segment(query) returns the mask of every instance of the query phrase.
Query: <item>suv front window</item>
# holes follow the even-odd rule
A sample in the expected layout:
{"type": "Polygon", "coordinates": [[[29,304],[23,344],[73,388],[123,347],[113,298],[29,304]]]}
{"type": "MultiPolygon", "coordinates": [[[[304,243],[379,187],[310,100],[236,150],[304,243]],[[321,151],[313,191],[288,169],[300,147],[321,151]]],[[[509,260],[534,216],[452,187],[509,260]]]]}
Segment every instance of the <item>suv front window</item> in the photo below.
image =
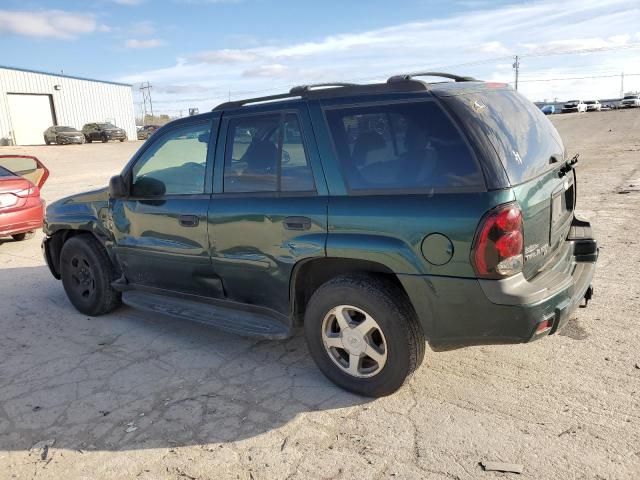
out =
{"type": "Polygon", "coordinates": [[[353,190],[401,190],[461,187],[478,187],[484,185],[483,177],[472,153],[460,133],[439,106],[433,102],[417,102],[334,109],[326,109],[326,116],[339,160],[349,188],[353,190]]]}
{"type": "Polygon", "coordinates": [[[154,143],[143,154],[133,168],[132,185],[132,196],[148,196],[147,186],[151,184],[155,187],[163,190],[162,194],[169,195],[199,194],[204,193],[206,162],[210,125],[206,123],[179,127],[168,132],[159,138],[154,137],[154,143]]]}

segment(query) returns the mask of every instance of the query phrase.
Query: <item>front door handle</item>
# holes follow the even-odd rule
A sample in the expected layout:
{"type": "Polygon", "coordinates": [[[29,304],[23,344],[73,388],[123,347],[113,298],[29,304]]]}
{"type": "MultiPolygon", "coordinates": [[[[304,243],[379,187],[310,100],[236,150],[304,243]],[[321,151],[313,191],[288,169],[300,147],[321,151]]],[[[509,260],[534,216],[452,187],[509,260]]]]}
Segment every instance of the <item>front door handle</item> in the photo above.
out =
{"type": "Polygon", "coordinates": [[[290,216],[285,218],[283,222],[285,229],[292,230],[310,230],[312,221],[309,218],[301,216],[290,216]]]}
{"type": "Polygon", "coordinates": [[[194,215],[180,215],[179,218],[179,222],[181,226],[188,227],[195,227],[199,224],[199,220],[198,216],[194,215]]]}

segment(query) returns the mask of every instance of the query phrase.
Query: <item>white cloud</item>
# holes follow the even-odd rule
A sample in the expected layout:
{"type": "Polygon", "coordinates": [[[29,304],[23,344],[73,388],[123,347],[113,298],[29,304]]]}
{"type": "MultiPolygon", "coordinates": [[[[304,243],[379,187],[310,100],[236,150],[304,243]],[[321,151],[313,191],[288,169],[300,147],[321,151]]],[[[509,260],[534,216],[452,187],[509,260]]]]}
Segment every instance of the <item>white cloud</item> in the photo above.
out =
{"type": "MultiPolygon", "coordinates": [[[[187,54],[173,65],[124,76],[122,80],[128,82],[150,81],[158,84],[185,85],[193,82],[193,78],[211,91],[247,93],[277,93],[297,84],[331,81],[361,81],[383,80],[390,75],[409,71],[441,69],[488,80],[509,82],[513,81],[512,54],[524,55],[521,61],[522,91],[532,99],[557,96],[609,96],[619,91],[619,80],[526,83],[525,79],[599,75],[607,72],[638,69],[631,60],[640,50],[631,48],[639,43],[637,0],[540,0],[533,3],[484,8],[448,17],[393,25],[373,30],[335,34],[288,44],[264,44],[260,46],[207,50],[187,54]],[[604,49],[601,53],[574,55],[559,55],[563,50],[604,49]],[[542,52],[547,54],[534,57],[526,55],[542,52]],[[264,79],[278,79],[275,85],[264,79]]],[[[203,97],[203,104],[195,105],[204,109],[216,102],[209,97],[203,97]]],[[[179,93],[165,99],[179,103],[179,93]]]]}
{"type": "Polygon", "coordinates": [[[93,15],[54,10],[18,11],[0,10],[0,34],[7,33],[32,37],[48,38],[71,39],[81,35],[91,33],[96,30],[96,21],[93,15]]]}
{"type": "Polygon", "coordinates": [[[255,68],[248,69],[241,73],[246,77],[278,78],[282,78],[286,76],[290,71],[289,67],[281,64],[271,64],[267,65],[261,65],[255,68]]]}
{"type": "Polygon", "coordinates": [[[142,39],[144,40],[136,39],[130,39],[125,42],[125,48],[138,49],[143,49],[154,48],[162,46],[166,43],[159,39],[142,39]]]}

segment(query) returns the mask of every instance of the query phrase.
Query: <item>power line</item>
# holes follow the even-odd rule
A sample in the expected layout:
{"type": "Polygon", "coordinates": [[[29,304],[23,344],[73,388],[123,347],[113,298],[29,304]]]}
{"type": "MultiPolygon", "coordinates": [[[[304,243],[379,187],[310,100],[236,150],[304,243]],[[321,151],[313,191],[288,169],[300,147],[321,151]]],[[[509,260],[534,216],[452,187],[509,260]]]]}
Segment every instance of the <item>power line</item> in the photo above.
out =
{"type": "MultiPolygon", "coordinates": [[[[613,74],[611,75],[596,75],[592,76],[572,77],[553,78],[547,79],[530,79],[520,80],[520,83],[541,82],[561,81],[576,80],[580,80],[602,78],[607,78],[620,77],[622,74],[613,74]]],[[[623,73],[622,76],[640,76],[640,73],[623,73]]]]}

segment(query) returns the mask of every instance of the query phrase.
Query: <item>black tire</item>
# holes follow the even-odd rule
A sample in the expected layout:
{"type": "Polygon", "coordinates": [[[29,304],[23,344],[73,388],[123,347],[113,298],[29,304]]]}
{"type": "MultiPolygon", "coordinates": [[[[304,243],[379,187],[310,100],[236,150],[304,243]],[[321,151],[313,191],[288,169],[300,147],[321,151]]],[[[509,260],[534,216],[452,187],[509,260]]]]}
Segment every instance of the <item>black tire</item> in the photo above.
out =
{"type": "Polygon", "coordinates": [[[85,142],[88,143],[92,143],[92,138],[91,140],[90,136],[85,135],[85,142]]]}
{"type": "Polygon", "coordinates": [[[124,142],[125,141],[124,137],[123,139],[119,139],[120,142],[124,142]]]}
{"type": "Polygon", "coordinates": [[[106,136],[102,136],[101,139],[102,143],[106,143],[108,142],[108,138],[106,136]]]}
{"type": "Polygon", "coordinates": [[[64,243],[61,253],[60,260],[61,279],[66,293],[70,301],[77,310],[84,314],[91,316],[98,316],[112,311],[121,304],[121,294],[111,287],[111,282],[116,279],[116,272],[106,252],[100,243],[91,234],[83,234],[71,238],[64,243]]]}
{"type": "Polygon", "coordinates": [[[51,142],[48,140],[46,136],[45,135],[44,140],[46,145],[50,145],[51,142]]]}
{"type": "Polygon", "coordinates": [[[312,357],[325,376],[339,386],[354,393],[369,397],[381,397],[393,393],[403,385],[423,361],[426,343],[424,334],[414,311],[404,291],[394,283],[378,276],[358,274],[337,277],[322,285],[313,295],[306,308],[304,324],[305,337],[312,357]],[[337,366],[324,345],[322,331],[324,319],[332,309],[339,305],[349,305],[362,310],[374,318],[383,334],[386,342],[386,362],[380,371],[367,379],[351,375],[337,366]]]}
{"type": "Polygon", "coordinates": [[[17,234],[12,235],[13,240],[18,241],[22,241],[30,239],[34,237],[35,235],[35,231],[28,231],[30,232],[25,232],[17,234]]]}

